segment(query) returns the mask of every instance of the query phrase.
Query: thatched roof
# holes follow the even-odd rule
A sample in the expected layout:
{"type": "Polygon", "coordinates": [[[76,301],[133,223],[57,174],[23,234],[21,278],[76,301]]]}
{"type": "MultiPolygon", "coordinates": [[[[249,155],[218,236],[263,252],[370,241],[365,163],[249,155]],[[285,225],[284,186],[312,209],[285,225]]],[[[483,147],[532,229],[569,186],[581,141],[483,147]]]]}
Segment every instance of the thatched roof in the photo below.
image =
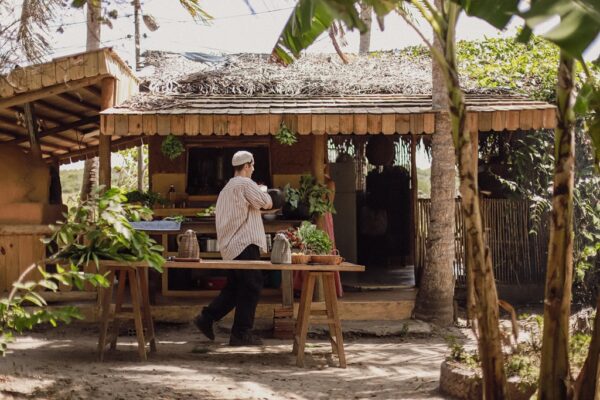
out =
{"type": "MultiPolygon", "coordinates": [[[[154,96],[164,94],[238,95],[243,96],[272,95],[292,95],[325,96],[374,94],[400,94],[404,95],[431,94],[431,59],[427,56],[409,56],[396,52],[372,53],[368,55],[349,55],[350,63],[344,65],[336,54],[307,54],[293,64],[286,67],[269,61],[269,56],[265,54],[244,54],[230,55],[220,58],[216,57],[208,62],[193,61],[180,54],[153,51],[146,53],[146,62],[145,79],[142,85],[149,93],[144,93],[129,102],[128,106],[135,109],[162,108],[160,103],[168,102],[168,97],[154,96]]],[[[492,93],[488,90],[480,90],[473,81],[463,78],[462,85],[468,93],[492,93]]]]}

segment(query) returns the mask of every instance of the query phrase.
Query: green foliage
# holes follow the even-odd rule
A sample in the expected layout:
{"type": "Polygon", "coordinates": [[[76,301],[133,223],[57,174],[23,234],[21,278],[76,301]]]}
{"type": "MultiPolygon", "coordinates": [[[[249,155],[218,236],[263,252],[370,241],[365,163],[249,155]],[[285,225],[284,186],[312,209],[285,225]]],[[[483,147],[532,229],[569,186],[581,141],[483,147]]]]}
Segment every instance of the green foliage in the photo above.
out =
{"type": "Polygon", "coordinates": [[[305,220],[298,229],[296,235],[301,242],[304,250],[319,255],[326,255],[331,253],[333,245],[331,240],[325,231],[321,230],[315,225],[305,220]]]}
{"type": "Polygon", "coordinates": [[[291,146],[297,142],[297,137],[295,133],[288,128],[284,122],[281,122],[280,126],[275,138],[280,144],[284,145],[291,146]]]}
{"type": "Polygon", "coordinates": [[[446,342],[450,350],[450,354],[446,359],[449,361],[454,361],[462,364],[472,369],[477,369],[479,365],[480,360],[476,352],[472,352],[468,351],[464,348],[463,344],[459,342],[456,336],[452,335],[445,338],[446,342]]]}
{"type": "MultiPolygon", "coordinates": [[[[118,187],[126,191],[138,190],[138,147],[128,149],[121,150],[117,153],[119,160],[113,163],[111,178],[111,185],[114,187],[118,187]]],[[[143,183],[142,187],[148,187],[148,145],[142,145],[143,175],[143,183]]]]}
{"type": "Polygon", "coordinates": [[[457,55],[460,71],[478,83],[482,88],[497,89],[501,88],[524,94],[540,100],[551,101],[555,100],[556,72],[559,51],[556,47],[535,35],[527,44],[520,43],[514,38],[492,38],[480,41],[461,41],[457,43],[457,55]]]}
{"type": "Polygon", "coordinates": [[[298,189],[292,188],[289,184],[284,187],[284,191],[287,203],[291,206],[292,210],[294,210],[298,208],[300,204],[305,204],[309,206],[309,214],[319,216],[328,212],[335,213],[333,205],[329,199],[331,192],[324,184],[319,184],[313,176],[309,175],[302,175],[300,181],[300,186],[298,189]]]}
{"type": "Polygon", "coordinates": [[[126,198],[128,203],[138,203],[146,207],[153,208],[157,204],[167,204],[168,202],[157,193],[150,191],[139,191],[138,189],[125,193],[126,198]]]}
{"type": "Polygon", "coordinates": [[[173,160],[181,156],[185,152],[185,148],[183,144],[180,139],[170,133],[163,141],[161,145],[161,153],[170,159],[173,160]]]}
{"type": "Polygon", "coordinates": [[[59,322],[69,323],[74,319],[83,319],[78,309],[71,306],[49,309],[45,300],[40,294],[40,290],[58,291],[58,283],[69,286],[75,286],[82,289],[85,282],[98,286],[106,287],[110,284],[103,275],[87,273],[82,272],[77,266],[71,265],[67,268],[63,268],[59,265],[56,266],[57,273],[47,272],[36,264],[32,264],[19,278],[13,285],[13,289],[7,298],[0,299],[0,355],[4,356],[9,343],[13,342],[15,336],[40,324],[49,323],[55,328],[59,322]],[[40,281],[24,281],[34,269],[38,270],[42,277],[40,281]]]}
{"type": "Polygon", "coordinates": [[[54,258],[68,260],[78,266],[85,265],[93,261],[98,267],[98,262],[103,259],[130,262],[146,262],[154,269],[161,271],[164,260],[161,254],[163,249],[144,232],[133,229],[129,221],[150,220],[152,212],[147,208],[136,205],[124,203],[126,198],[119,189],[112,188],[101,194],[97,191],[85,202],[76,208],[72,208],[66,216],[66,220],[53,227],[54,232],[48,243],[54,243],[57,248],[54,258]]]}
{"type": "Polygon", "coordinates": [[[215,216],[216,206],[217,205],[213,204],[212,205],[197,213],[196,215],[200,217],[213,217],[215,216]]]}

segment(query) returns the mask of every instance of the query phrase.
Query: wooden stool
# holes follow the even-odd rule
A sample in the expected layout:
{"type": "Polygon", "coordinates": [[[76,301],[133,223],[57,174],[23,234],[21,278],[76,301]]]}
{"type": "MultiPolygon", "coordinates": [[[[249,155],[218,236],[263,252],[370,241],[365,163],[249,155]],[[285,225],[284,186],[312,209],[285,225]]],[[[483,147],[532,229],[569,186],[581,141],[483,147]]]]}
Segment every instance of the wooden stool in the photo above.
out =
{"type": "Polygon", "coordinates": [[[319,272],[309,271],[304,277],[303,285],[299,307],[294,340],[293,352],[297,357],[296,362],[297,366],[304,367],[304,352],[308,330],[310,324],[327,324],[329,327],[329,338],[332,348],[332,353],[337,355],[339,359],[339,364],[341,368],[346,368],[346,364],[342,333],[337,304],[337,296],[335,287],[334,272],[319,272]],[[312,300],[317,277],[322,277],[323,281],[325,302],[325,310],[311,310],[312,300]]]}
{"type": "Polygon", "coordinates": [[[115,350],[119,331],[119,320],[124,319],[134,319],[138,347],[138,352],[141,360],[147,360],[146,347],[146,339],[150,344],[150,352],[156,352],[155,336],[149,301],[147,267],[134,267],[126,265],[119,266],[111,265],[108,269],[110,286],[104,290],[102,301],[102,311],[98,349],[99,360],[103,362],[104,354],[107,343],[107,335],[110,321],[113,321],[110,343],[110,348],[115,350]],[[129,285],[131,301],[131,308],[123,308],[126,281],[129,280],[129,285]],[[114,309],[111,314],[111,309],[114,281],[116,275],[118,275],[118,283],[117,294],[114,309]],[[148,337],[144,337],[144,327],[147,331],[148,337]]]}

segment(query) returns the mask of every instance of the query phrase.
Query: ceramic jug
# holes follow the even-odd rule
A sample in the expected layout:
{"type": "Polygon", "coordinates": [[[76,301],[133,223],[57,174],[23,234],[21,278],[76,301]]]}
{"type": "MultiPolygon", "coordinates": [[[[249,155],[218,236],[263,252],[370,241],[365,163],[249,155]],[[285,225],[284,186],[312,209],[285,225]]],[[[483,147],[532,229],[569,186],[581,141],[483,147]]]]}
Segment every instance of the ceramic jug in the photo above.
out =
{"type": "Polygon", "coordinates": [[[200,250],[196,234],[193,230],[189,229],[183,234],[177,235],[178,251],[178,258],[199,258],[200,254],[200,250]]]}
{"type": "Polygon", "coordinates": [[[271,262],[274,264],[291,264],[291,247],[289,242],[286,236],[282,233],[278,233],[274,238],[271,253],[271,262]]]}

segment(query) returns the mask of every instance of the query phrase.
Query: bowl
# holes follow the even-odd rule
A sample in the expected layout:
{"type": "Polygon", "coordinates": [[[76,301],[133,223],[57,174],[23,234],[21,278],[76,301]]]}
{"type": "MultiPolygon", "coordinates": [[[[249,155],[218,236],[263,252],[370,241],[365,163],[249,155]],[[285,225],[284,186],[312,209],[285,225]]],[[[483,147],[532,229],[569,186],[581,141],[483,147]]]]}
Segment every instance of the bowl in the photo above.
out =
{"type": "Polygon", "coordinates": [[[262,215],[264,219],[264,220],[268,221],[272,221],[276,220],[277,216],[277,214],[273,213],[266,213],[262,215]]]}

